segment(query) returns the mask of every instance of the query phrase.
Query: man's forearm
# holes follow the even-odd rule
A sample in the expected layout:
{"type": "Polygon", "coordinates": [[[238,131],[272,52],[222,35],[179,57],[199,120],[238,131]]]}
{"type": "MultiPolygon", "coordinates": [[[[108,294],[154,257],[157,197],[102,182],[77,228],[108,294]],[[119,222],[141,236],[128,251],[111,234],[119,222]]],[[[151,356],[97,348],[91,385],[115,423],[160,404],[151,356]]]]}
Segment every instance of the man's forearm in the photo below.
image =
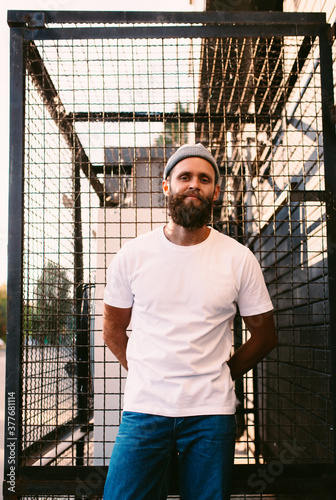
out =
{"type": "Polygon", "coordinates": [[[127,346],[128,340],[127,336],[124,337],[123,332],[118,333],[114,332],[113,336],[103,334],[103,338],[105,343],[110,350],[115,356],[123,367],[128,370],[126,355],[127,346]]]}
{"type": "Polygon", "coordinates": [[[231,372],[232,379],[235,380],[251,369],[263,359],[277,344],[277,340],[272,312],[262,314],[243,318],[248,329],[251,333],[251,338],[238,349],[227,362],[231,372]]]}
{"type": "Polygon", "coordinates": [[[269,352],[273,349],[274,345],[271,346],[259,345],[253,343],[252,339],[249,339],[246,343],[241,346],[232,356],[228,361],[228,365],[230,369],[232,379],[235,380],[246,373],[262,360],[269,352]]]}
{"type": "Polygon", "coordinates": [[[123,367],[127,370],[128,368],[126,356],[126,353],[128,341],[128,337],[126,331],[130,321],[131,313],[131,308],[127,309],[116,308],[106,304],[104,305],[103,326],[103,340],[107,346],[116,357],[123,367]]]}

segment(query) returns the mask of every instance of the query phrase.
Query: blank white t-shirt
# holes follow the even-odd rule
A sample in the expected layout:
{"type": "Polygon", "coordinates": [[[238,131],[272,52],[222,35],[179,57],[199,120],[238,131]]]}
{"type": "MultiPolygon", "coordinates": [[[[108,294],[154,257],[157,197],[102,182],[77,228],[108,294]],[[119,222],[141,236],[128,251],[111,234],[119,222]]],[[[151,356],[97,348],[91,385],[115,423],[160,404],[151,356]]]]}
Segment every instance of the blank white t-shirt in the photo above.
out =
{"type": "Polygon", "coordinates": [[[173,417],[184,416],[235,413],[235,397],[233,384],[227,363],[232,345],[231,328],[238,304],[241,316],[260,314],[272,310],[272,305],[259,264],[251,251],[231,238],[212,229],[207,239],[200,244],[189,246],[182,246],[171,243],[165,236],[162,227],[126,243],[112,261],[108,269],[104,300],[107,305],[123,308],[132,307],[132,330],[127,349],[128,372],[124,400],[124,410],[173,417]]]}

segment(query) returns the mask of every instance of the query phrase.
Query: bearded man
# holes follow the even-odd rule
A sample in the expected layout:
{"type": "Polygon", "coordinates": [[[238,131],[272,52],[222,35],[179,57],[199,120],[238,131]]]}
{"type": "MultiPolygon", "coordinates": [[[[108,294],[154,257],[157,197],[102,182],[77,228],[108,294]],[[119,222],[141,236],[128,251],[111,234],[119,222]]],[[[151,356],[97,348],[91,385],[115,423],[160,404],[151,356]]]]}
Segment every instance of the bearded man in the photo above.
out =
{"type": "Polygon", "coordinates": [[[231,238],[209,227],[213,203],[219,196],[219,171],[216,161],[204,145],[183,145],[170,158],[164,171],[163,190],[167,197],[170,219],[168,224],[126,243],[113,260],[108,270],[104,301],[103,339],[128,373],[125,390],[123,416],[112,454],[104,492],[104,500],[162,500],[167,498],[172,460],[177,455],[179,488],[182,500],[229,500],[235,442],[235,413],[236,401],[233,381],[255,366],[277,344],[272,311],[272,304],[257,260],[248,249],[231,238]],[[232,342],[231,328],[238,307],[251,336],[230,358],[232,342]],[[128,339],[126,331],[132,317],[132,333],[128,339]]]}

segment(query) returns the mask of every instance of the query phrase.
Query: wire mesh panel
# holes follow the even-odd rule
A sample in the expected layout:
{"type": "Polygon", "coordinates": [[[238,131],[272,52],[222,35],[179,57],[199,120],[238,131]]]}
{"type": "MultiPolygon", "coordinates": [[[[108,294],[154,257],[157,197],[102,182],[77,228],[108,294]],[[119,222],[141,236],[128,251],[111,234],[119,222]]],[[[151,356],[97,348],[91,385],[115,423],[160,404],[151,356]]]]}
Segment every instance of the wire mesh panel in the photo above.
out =
{"type": "MultiPolygon", "coordinates": [[[[296,443],[295,461],[332,460],[332,409],[329,395],[330,363],[328,337],[328,303],[326,225],[321,107],[321,87],[318,63],[318,44],[310,37],[283,37],[283,38],[239,40],[224,48],[212,44],[206,47],[208,54],[234,50],[235,80],[232,89],[226,89],[221,102],[233,111],[245,105],[245,112],[225,131],[222,126],[213,126],[212,137],[216,137],[225,156],[222,139],[225,133],[227,138],[226,152],[228,173],[226,192],[221,216],[229,231],[252,249],[259,259],[275,306],[280,347],[274,353],[240,384],[240,394],[245,397],[244,407],[248,409],[246,439],[254,459],[278,456],[285,450],[285,443],[296,443]]],[[[199,138],[205,139],[211,131],[203,129],[199,138]]],[[[217,64],[220,56],[213,57],[213,68],[217,64]]],[[[247,339],[244,332],[239,341],[247,339]]],[[[214,102],[218,106],[217,95],[214,102]]]]}
{"type": "Polygon", "coordinates": [[[33,84],[31,78],[27,76],[26,97],[25,164],[24,191],[25,195],[24,217],[23,266],[23,326],[22,349],[22,393],[23,397],[22,414],[22,445],[25,458],[29,463],[35,459],[41,459],[41,446],[49,446],[49,442],[54,443],[56,429],[66,424],[74,418],[74,409],[77,405],[77,396],[73,374],[75,326],[74,317],[74,244],[73,231],[74,209],[70,201],[73,197],[73,178],[72,153],[65,143],[55,123],[50,116],[37,89],[33,84]]]}
{"type": "MultiPolygon", "coordinates": [[[[100,496],[122,412],[126,373],[102,341],[102,316],[106,269],[118,250],[130,239],[166,223],[168,217],[161,188],[163,170],[168,158],[181,144],[200,142],[210,149],[219,164],[221,192],[213,212],[213,227],[251,248],[261,264],[275,309],[279,346],[260,364],[235,383],[237,406],[236,470],[245,465],[244,482],[235,481],[235,498],[281,498],[266,493],[291,465],[308,465],[297,473],[309,475],[313,463],[316,471],[333,462],[332,409],[330,391],[331,361],[330,357],[327,222],[319,40],[314,30],[264,34],[255,29],[253,37],[238,30],[229,36],[199,32],[160,33],[163,24],[142,26],[141,37],[136,23],[123,30],[114,24],[103,25],[104,33],[87,31],[78,36],[78,27],[69,28],[54,26],[53,35],[48,34],[49,25],[37,31],[24,30],[25,106],[23,198],[22,335],[20,350],[21,403],[20,466],[27,480],[33,482],[37,496],[43,492],[35,479],[50,464],[45,476],[52,478],[59,495],[100,496]],[[65,471],[72,487],[55,483],[59,469],[65,471]],[[70,469],[90,466],[84,476],[74,476],[70,469]]],[[[233,351],[250,337],[238,314],[232,329],[233,351]]]]}

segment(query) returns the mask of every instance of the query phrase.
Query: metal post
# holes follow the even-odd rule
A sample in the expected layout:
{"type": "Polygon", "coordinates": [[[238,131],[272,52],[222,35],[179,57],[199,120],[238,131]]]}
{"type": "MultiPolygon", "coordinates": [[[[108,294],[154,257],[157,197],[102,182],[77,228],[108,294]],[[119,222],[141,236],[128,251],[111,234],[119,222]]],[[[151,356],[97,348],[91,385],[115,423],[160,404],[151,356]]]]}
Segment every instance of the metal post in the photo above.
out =
{"type": "MultiPolygon", "coordinates": [[[[75,176],[74,180],[75,208],[74,232],[75,238],[74,271],[75,297],[76,353],[76,361],[75,372],[77,379],[77,402],[78,410],[77,414],[78,422],[81,426],[81,430],[88,432],[89,428],[90,410],[88,402],[89,382],[90,372],[89,351],[90,347],[88,313],[88,288],[84,286],[84,269],[83,246],[82,216],[81,199],[81,178],[80,180],[81,167],[80,162],[76,161],[77,155],[75,152],[74,170],[75,176]]],[[[84,461],[84,438],[76,442],[76,466],[82,466],[84,461]]]]}
{"type": "MultiPolygon", "coordinates": [[[[74,275],[75,297],[75,302],[76,352],[76,364],[75,371],[77,379],[77,392],[78,418],[80,423],[84,424],[85,406],[85,398],[84,387],[82,379],[82,364],[81,366],[82,356],[82,326],[81,315],[83,295],[83,275],[84,271],[83,256],[83,242],[82,227],[81,200],[80,163],[76,160],[77,152],[75,149],[74,158],[74,192],[75,196],[74,229],[74,244],[75,248],[74,257],[74,275]]],[[[82,456],[82,447],[76,446],[77,460],[83,458],[78,456],[78,454],[82,456]]]]}
{"type": "Polygon", "coordinates": [[[22,306],[21,302],[22,292],[23,205],[23,176],[24,154],[24,100],[25,86],[24,49],[22,33],[22,29],[12,28],[10,34],[10,162],[9,185],[9,223],[8,246],[8,306],[7,329],[6,366],[5,429],[4,493],[4,497],[16,498],[16,482],[18,475],[20,444],[21,387],[20,382],[20,360],[21,320],[22,306]]]}
{"type": "Polygon", "coordinates": [[[322,100],[322,113],[323,133],[324,155],[326,200],[327,222],[328,264],[329,298],[330,324],[330,336],[331,368],[332,382],[331,386],[333,409],[334,451],[335,465],[336,463],[336,353],[336,244],[336,175],[335,171],[336,143],[335,124],[333,114],[334,109],[333,90],[332,53],[331,46],[328,35],[328,25],[321,25],[319,39],[320,45],[320,64],[321,78],[322,100]]]}

